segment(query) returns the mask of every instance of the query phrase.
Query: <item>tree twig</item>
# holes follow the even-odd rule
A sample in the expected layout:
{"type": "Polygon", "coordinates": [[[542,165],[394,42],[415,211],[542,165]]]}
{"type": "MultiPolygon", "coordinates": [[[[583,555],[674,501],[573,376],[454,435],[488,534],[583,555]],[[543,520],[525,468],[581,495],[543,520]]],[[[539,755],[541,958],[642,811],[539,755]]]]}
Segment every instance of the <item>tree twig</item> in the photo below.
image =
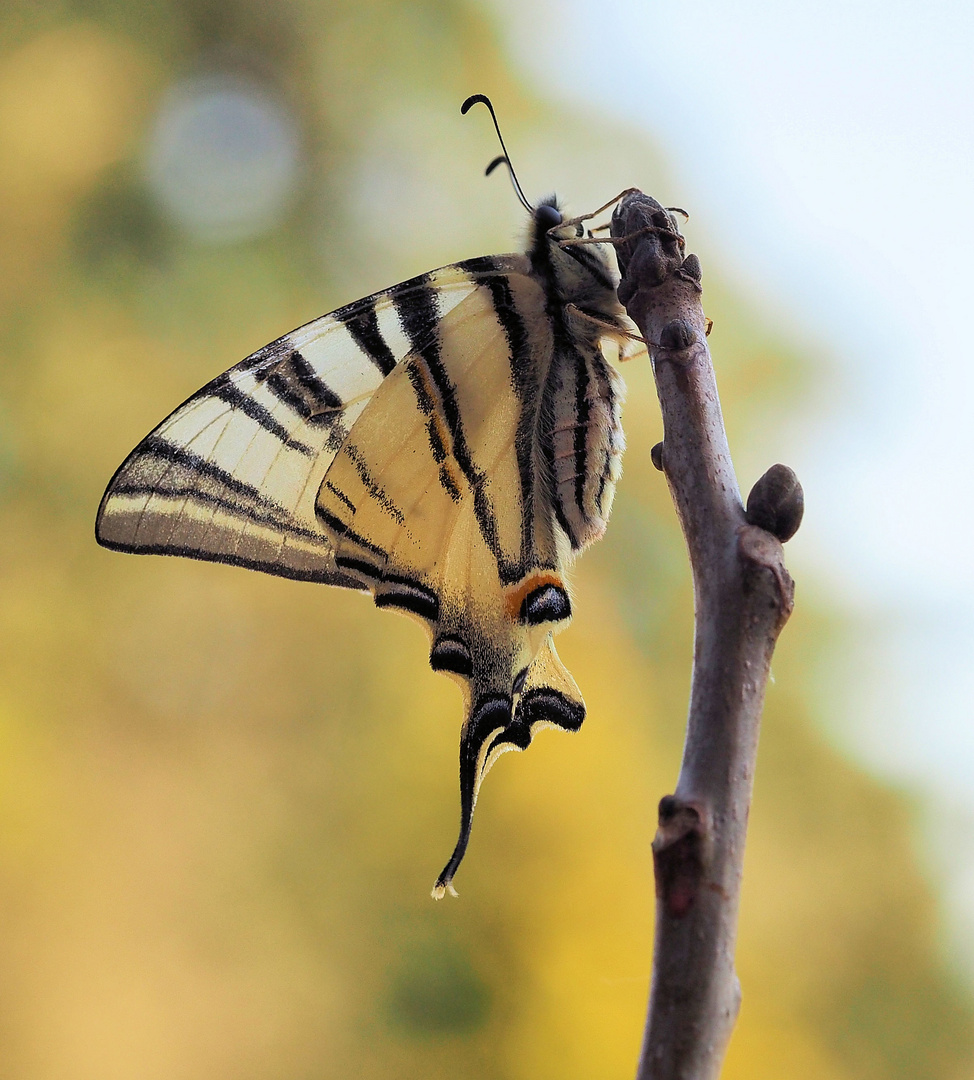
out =
{"type": "Polygon", "coordinates": [[[716,1080],[739,1009],[740,990],[733,964],[746,829],[764,693],[775,642],[792,609],[794,588],[783,562],[782,541],[794,533],[802,514],[801,488],[790,469],[775,465],[755,486],[745,512],[731,463],[706,336],[707,324],[701,305],[701,269],[695,255],[683,256],[675,218],[654,200],[638,192],[625,196],[612,217],[612,237],[631,240],[616,245],[623,276],[618,295],[650,346],[664,426],[664,442],[654,450],[654,463],[664,471],[686,540],[694,581],[695,633],[692,682],[684,756],[675,794],[662,798],[653,849],[657,899],[652,988],[638,1080],[716,1080]]]}

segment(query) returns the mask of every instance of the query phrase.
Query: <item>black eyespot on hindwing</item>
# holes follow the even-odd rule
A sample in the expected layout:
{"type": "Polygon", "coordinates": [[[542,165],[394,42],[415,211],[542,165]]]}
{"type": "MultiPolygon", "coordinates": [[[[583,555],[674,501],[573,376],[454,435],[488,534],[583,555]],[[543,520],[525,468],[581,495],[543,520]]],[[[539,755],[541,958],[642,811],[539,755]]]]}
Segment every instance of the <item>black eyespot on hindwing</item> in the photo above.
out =
{"type": "Polygon", "coordinates": [[[570,732],[578,731],[585,717],[585,706],[580,702],[572,701],[559,691],[549,687],[538,687],[526,692],[521,698],[510,723],[493,738],[488,748],[488,756],[501,745],[508,744],[524,751],[532,742],[535,724],[548,723],[570,732]]]}
{"type": "Polygon", "coordinates": [[[567,592],[559,586],[549,583],[535,589],[525,597],[520,610],[520,620],[530,625],[536,625],[546,622],[559,621],[571,617],[571,605],[567,592]]]}
{"type": "Polygon", "coordinates": [[[423,585],[405,578],[389,576],[384,578],[374,595],[374,604],[378,607],[396,607],[413,613],[432,622],[439,618],[439,602],[435,593],[423,585]]]}
{"type": "Polygon", "coordinates": [[[464,676],[470,676],[473,670],[472,659],[470,651],[466,644],[456,636],[446,635],[437,639],[431,650],[429,660],[431,668],[435,671],[448,671],[464,676]]]}
{"type": "Polygon", "coordinates": [[[561,693],[551,688],[540,687],[525,693],[518,704],[513,725],[530,730],[533,725],[540,722],[548,722],[566,731],[573,732],[579,729],[585,717],[585,708],[583,704],[571,700],[561,693]]]}

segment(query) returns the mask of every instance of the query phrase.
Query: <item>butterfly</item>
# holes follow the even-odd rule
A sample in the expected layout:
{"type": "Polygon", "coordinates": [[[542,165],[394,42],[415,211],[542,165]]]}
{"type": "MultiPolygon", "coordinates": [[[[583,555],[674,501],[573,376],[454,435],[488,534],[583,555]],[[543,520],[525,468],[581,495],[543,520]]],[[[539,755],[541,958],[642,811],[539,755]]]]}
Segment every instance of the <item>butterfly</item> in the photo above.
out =
{"type": "Polygon", "coordinates": [[[457,845],[432,890],[437,899],[447,892],[467,847],[481,780],[500,753],[525,749],[541,727],[577,731],[586,712],[579,688],[555,652],[553,637],[573,616],[567,568],[577,554],[604,534],[621,468],[623,382],[602,348],[613,341],[623,359],[643,348],[616,295],[617,273],[611,253],[584,235],[583,218],[567,218],[553,195],[532,206],[524,197],[504,150],[491,166],[505,163],[531,219],[524,253],[473,258],[434,270],[335,310],[277,339],[210,382],[180,406],[137,446],[114,474],[97,512],[96,537],[107,548],[135,553],[188,556],[371,593],[375,604],[418,618],[429,632],[431,667],[459,682],[466,706],[460,741],[461,822],[457,845]]]}

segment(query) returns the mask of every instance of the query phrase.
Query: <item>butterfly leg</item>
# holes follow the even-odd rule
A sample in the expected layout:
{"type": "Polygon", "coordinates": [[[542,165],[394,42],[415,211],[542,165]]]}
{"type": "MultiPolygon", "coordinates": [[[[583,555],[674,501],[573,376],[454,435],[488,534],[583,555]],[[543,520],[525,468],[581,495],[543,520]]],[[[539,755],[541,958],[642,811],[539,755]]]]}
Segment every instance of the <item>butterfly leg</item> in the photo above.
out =
{"type": "Polygon", "coordinates": [[[564,220],[557,228],[561,228],[567,226],[580,224],[597,216],[609,208],[614,206],[626,196],[639,190],[635,188],[629,188],[621,192],[615,197],[596,210],[587,214],[564,220]]]}
{"type": "Polygon", "coordinates": [[[558,241],[559,247],[564,248],[583,245],[606,244],[617,246],[627,244],[640,236],[655,233],[667,239],[676,241],[682,249],[685,245],[685,239],[680,233],[662,226],[649,225],[623,237],[598,237],[592,236],[571,238],[558,241]]]}

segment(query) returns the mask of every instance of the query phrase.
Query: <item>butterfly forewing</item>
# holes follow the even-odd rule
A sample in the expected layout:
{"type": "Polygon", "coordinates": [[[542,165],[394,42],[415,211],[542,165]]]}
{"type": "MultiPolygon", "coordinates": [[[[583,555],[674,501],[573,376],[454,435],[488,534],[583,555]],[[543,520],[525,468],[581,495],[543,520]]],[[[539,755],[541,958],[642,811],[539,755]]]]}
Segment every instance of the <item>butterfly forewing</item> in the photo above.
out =
{"type": "Polygon", "coordinates": [[[134,450],[112,479],[97,516],[96,535],[104,546],[139,553],[174,554],[242,565],[280,575],[345,585],[353,583],[335,568],[332,547],[315,514],[315,499],[327,469],[373,392],[413,345],[403,333],[396,312],[395,300],[435,285],[440,307],[446,312],[477,287],[469,274],[457,267],[449,267],[364,299],[316,320],[270,344],[214,380],[181,406],[134,450]]]}

